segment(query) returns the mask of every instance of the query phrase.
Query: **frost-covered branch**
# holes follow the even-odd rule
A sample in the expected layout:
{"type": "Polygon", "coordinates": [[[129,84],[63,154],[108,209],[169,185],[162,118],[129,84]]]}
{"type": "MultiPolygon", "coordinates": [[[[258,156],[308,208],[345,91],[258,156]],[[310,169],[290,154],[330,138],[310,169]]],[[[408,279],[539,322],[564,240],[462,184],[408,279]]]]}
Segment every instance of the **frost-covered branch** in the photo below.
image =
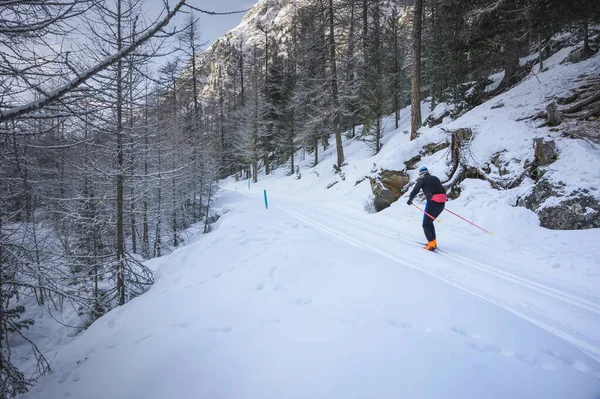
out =
{"type": "Polygon", "coordinates": [[[80,73],[68,82],[39,98],[24,105],[9,108],[5,110],[0,110],[0,123],[9,121],[20,116],[41,108],[59,99],[67,93],[73,90],[101,71],[112,65],[152,38],[157,33],[162,30],[179,11],[185,3],[185,0],[180,0],[171,11],[169,11],[165,17],[152,28],[146,32],[135,41],[121,50],[106,58],[87,70],[80,73]]]}

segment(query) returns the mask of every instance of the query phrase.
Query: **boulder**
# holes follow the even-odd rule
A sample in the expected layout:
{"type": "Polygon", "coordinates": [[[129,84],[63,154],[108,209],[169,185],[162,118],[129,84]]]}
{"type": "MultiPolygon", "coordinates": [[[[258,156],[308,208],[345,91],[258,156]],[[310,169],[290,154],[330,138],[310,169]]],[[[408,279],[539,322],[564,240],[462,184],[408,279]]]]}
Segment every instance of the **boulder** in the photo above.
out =
{"type": "Polygon", "coordinates": [[[427,155],[431,155],[446,148],[450,146],[450,142],[446,141],[439,143],[432,143],[428,144],[423,147],[424,153],[427,155]]]}
{"type": "Polygon", "coordinates": [[[577,196],[561,202],[557,205],[544,207],[537,212],[540,222],[540,226],[556,230],[575,230],[595,228],[600,228],[600,202],[594,197],[577,192],[577,196]]]}
{"type": "Polygon", "coordinates": [[[416,155],[418,156],[415,156],[409,160],[404,162],[405,165],[407,170],[412,170],[416,169],[416,165],[421,159],[422,158],[421,155],[416,155]]]}
{"type": "Polygon", "coordinates": [[[439,114],[432,113],[427,117],[423,123],[423,126],[433,127],[442,123],[444,119],[445,118],[451,115],[450,109],[446,109],[446,110],[439,114]]]}
{"type": "Polygon", "coordinates": [[[534,187],[530,194],[519,200],[518,205],[523,206],[537,213],[541,226],[551,229],[558,230],[574,230],[594,228],[600,227],[600,201],[585,191],[576,191],[567,196],[563,194],[560,186],[553,185],[543,178],[534,187]],[[556,204],[548,206],[542,206],[546,200],[553,197],[558,199],[556,204]]]}
{"type": "Polygon", "coordinates": [[[534,162],[537,166],[550,164],[557,160],[558,156],[556,149],[556,145],[554,141],[549,141],[545,142],[543,138],[535,138],[534,141],[534,162]]]}
{"type": "Polygon", "coordinates": [[[373,203],[376,212],[378,212],[389,207],[393,203],[397,201],[398,197],[394,195],[391,191],[383,189],[379,193],[379,194],[375,196],[373,203]]]}
{"type": "Polygon", "coordinates": [[[408,184],[410,180],[408,176],[405,172],[401,171],[382,170],[379,174],[379,179],[385,188],[399,195],[400,195],[403,188],[408,184]]]}
{"type": "Polygon", "coordinates": [[[518,201],[518,205],[526,208],[535,212],[536,212],[541,205],[550,197],[557,197],[561,196],[560,191],[560,187],[552,185],[551,183],[544,179],[541,179],[534,187],[530,193],[526,196],[522,198],[518,201]]]}
{"type": "Polygon", "coordinates": [[[409,183],[409,177],[402,171],[383,170],[375,177],[370,177],[371,188],[374,195],[374,200],[373,202],[376,213],[388,207],[399,199],[401,197],[403,188],[409,183]]]}

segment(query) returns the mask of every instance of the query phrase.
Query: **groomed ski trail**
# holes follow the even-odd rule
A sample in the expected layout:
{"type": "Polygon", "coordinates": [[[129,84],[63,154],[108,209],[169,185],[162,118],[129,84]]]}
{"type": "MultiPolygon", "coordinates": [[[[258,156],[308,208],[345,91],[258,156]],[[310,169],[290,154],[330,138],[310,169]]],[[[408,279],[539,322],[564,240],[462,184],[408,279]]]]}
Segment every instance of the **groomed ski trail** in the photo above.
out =
{"type": "Polygon", "coordinates": [[[294,201],[294,205],[279,205],[280,209],[295,218],[342,241],[385,257],[401,265],[421,271],[484,300],[499,306],[578,347],[596,360],[600,362],[600,340],[596,332],[600,330],[600,304],[593,301],[501,269],[474,259],[447,251],[441,254],[444,259],[432,261],[429,253],[414,247],[415,240],[388,229],[364,222],[325,208],[294,201]],[[573,328],[574,321],[557,319],[553,315],[563,315],[569,313],[581,321],[573,328]],[[377,234],[377,238],[365,239],[364,230],[377,234]],[[342,228],[331,227],[336,223],[326,224],[326,219],[341,222],[342,228]],[[407,256],[401,257],[389,250],[395,247],[407,256]],[[307,216],[307,211],[319,213],[319,221],[315,220],[315,216],[307,216]],[[393,244],[400,242],[409,243],[411,247],[401,247],[393,244]],[[492,293],[481,288],[485,287],[496,286],[492,293]],[[518,303],[529,303],[528,309],[522,307],[518,303]],[[483,278],[486,284],[477,284],[483,278]],[[521,297],[520,302],[513,299],[521,297]],[[404,260],[408,257],[414,261],[404,260]],[[357,233],[356,228],[362,229],[357,233]],[[381,240],[382,235],[386,240],[381,240]]]}

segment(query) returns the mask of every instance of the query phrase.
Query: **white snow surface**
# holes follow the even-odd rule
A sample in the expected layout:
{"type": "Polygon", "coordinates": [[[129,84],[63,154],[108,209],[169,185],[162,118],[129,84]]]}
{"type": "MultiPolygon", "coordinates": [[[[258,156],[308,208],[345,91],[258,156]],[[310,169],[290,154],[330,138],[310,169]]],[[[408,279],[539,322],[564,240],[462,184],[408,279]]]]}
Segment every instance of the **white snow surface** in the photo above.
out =
{"type": "MultiPolygon", "coordinates": [[[[482,165],[499,152],[511,177],[518,174],[526,159],[533,157],[533,137],[554,138],[560,151],[559,160],[549,167],[545,176],[564,185],[566,194],[585,187],[596,197],[600,186],[600,149],[584,141],[562,138],[560,134],[517,119],[537,112],[554,95],[578,86],[581,74],[600,74],[600,56],[575,65],[559,65],[564,52],[544,62],[549,71],[532,75],[515,88],[444,125],[422,129],[418,140],[408,141],[409,113],[403,109],[400,129],[394,130],[393,119],[387,119],[383,150],[377,155],[359,139],[345,140],[346,165],[341,176],[333,171],[335,145],[320,153],[320,163],[312,168],[313,154],[296,154],[302,178],[282,167],[248,187],[248,181],[225,180],[218,204],[222,215],[209,234],[193,236],[188,245],[147,263],[158,273],[157,283],[144,295],[108,313],[52,356],[54,373],[42,379],[24,398],[139,399],[190,398],[562,398],[600,398],[600,229],[560,231],[544,230],[533,212],[513,205],[534,184],[528,180],[514,190],[497,191],[483,180],[465,180],[460,198],[449,202],[446,208],[495,234],[488,234],[445,210],[436,224],[440,252],[434,253],[422,250],[421,212],[406,204],[406,196],[381,213],[369,213],[371,192],[368,177],[381,168],[398,170],[426,144],[448,140],[447,131],[468,126],[475,132],[470,154],[473,165],[482,165]],[[264,191],[270,201],[265,209],[264,191]]],[[[431,173],[445,179],[450,172],[447,150],[423,158],[431,173]]]]}

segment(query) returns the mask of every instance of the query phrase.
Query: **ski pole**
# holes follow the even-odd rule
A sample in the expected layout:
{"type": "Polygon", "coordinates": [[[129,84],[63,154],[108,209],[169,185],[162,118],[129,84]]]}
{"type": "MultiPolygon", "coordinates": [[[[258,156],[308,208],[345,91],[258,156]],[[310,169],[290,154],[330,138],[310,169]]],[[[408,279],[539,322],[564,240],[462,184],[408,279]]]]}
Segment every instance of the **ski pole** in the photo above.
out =
{"type": "Polygon", "coordinates": [[[447,209],[444,209],[448,212],[456,216],[474,226],[478,228],[491,235],[493,235],[493,233],[487,230],[486,230],[472,222],[457,214],[447,209]]]}
{"type": "Polygon", "coordinates": [[[433,220],[438,222],[439,224],[440,220],[438,220],[428,213],[413,203],[410,204],[414,206],[418,209],[423,213],[429,217],[433,220]]]}

